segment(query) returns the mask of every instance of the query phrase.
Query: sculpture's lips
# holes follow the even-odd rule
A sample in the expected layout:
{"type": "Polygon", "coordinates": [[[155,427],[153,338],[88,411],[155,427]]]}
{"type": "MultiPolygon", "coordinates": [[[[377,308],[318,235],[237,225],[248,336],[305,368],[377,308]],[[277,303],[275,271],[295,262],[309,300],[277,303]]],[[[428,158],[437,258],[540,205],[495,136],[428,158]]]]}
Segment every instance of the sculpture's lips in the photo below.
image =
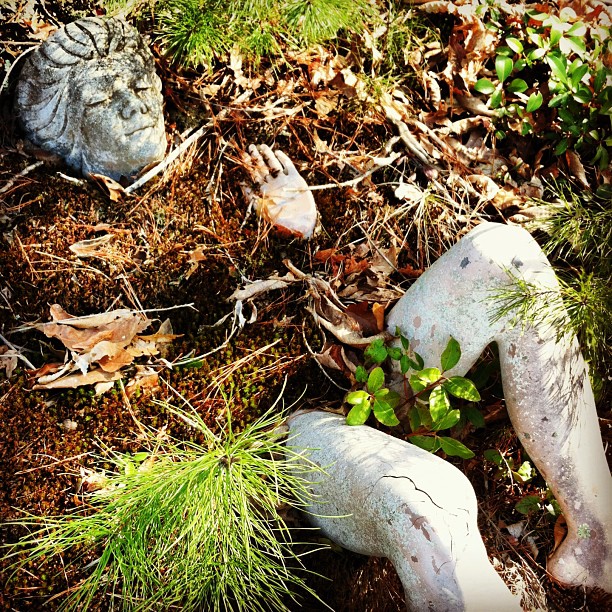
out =
{"type": "Polygon", "coordinates": [[[131,136],[140,132],[147,130],[156,128],[156,124],[147,124],[147,125],[129,130],[125,132],[126,136],[131,136]]]}

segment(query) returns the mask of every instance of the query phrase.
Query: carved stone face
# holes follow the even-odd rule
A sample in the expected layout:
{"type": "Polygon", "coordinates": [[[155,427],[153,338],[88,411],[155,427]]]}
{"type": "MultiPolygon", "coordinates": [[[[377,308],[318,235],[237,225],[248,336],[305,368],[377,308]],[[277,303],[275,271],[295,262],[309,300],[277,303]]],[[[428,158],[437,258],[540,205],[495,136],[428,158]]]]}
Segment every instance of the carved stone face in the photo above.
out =
{"type": "Polygon", "coordinates": [[[152,55],[135,29],[118,19],[103,20],[88,18],[67,25],[52,36],[32,54],[24,66],[18,83],[16,103],[18,115],[27,137],[35,144],[64,157],[69,165],[86,173],[101,173],[116,179],[134,174],[143,167],[162,158],[166,148],[160,80],[155,73],[152,55]]]}

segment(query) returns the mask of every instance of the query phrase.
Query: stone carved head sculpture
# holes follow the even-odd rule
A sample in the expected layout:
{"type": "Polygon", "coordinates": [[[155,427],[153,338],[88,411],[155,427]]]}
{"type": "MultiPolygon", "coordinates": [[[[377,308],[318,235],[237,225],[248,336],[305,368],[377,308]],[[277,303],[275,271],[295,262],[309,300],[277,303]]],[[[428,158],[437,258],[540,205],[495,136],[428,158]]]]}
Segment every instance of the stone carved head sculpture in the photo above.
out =
{"type": "Polygon", "coordinates": [[[152,54],[137,31],[118,17],[106,20],[90,17],[70,23],[54,33],[28,57],[21,72],[16,92],[16,111],[27,138],[36,145],[63,157],[71,167],[81,170],[84,174],[99,173],[118,180],[122,175],[128,177],[147,165],[162,158],[166,148],[165,132],[162,108],[161,81],[155,72],[152,54]]]}

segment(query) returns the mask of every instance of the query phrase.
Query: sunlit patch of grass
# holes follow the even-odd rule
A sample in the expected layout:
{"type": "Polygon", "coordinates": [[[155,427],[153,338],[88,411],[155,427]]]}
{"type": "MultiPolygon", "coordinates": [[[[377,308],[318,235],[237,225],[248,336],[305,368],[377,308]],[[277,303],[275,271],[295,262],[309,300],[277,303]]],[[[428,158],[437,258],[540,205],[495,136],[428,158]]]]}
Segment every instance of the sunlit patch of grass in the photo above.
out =
{"type": "Polygon", "coordinates": [[[611,363],[609,348],[612,338],[612,326],[609,313],[612,306],[612,288],[610,284],[610,274],[612,270],[612,212],[607,199],[587,190],[578,191],[565,182],[550,182],[547,186],[550,201],[536,200],[534,204],[542,210],[539,216],[525,225],[530,231],[541,230],[547,235],[543,247],[553,264],[560,281],[560,299],[550,300],[550,291],[542,291],[530,284],[515,279],[513,285],[498,296],[496,313],[503,314],[514,310],[518,319],[525,322],[544,321],[553,326],[560,335],[569,331],[577,335],[584,355],[591,366],[592,381],[596,391],[603,394],[610,384],[607,378],[611,363]]]}
{"type": "Polygon", "coordinates": [[[305,473],[318,469],[284,449],[282,418],[271,411],[237,434],[229,423],[223,435],[215,435],[196,412],[165,405],[166,410],[188,423],[198,441],[182,441],[168,437],[163,431],[145,430],[147,450],[136,463],[119,454],[110,455],[114,471],[104,475],[101,488],[85,495],[83,509],[64,516],[42,517],[28,515],[12,523],[27,528],[30,534],[8,547],[7,557],[21,559],[27,551],[27,560],[14,562],[18,573],[28,561],[38,561],[72,550],[80,551],[73,565],[92,549],[101,551],[98,560],[78,570],[84,574],[90,572],[62,601],[61,610],[85,609],[104,595],[111,598],[113,605],[125,610],[154,610],[165,609],[200,610],[204,604],[211,610],[286,610],[288,598],[293,599],[295,589],[310,591],[295,571],[302,566],[289,532],[277,509],[282,505],[303,506],[309,497],[305,473]]]}

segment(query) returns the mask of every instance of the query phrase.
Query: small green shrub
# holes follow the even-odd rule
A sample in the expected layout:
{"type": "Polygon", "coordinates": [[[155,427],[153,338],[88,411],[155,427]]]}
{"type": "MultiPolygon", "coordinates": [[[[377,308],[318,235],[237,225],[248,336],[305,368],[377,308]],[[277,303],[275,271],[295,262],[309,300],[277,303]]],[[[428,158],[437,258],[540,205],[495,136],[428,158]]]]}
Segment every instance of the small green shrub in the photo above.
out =
{"type": "MultiPolygon", "coordinates": [[[[400,424],[395,411],[400,403],[400,394],[385,387],[385,374],[381,365],[389,360],[398,362],[405,384],[410,386],[413,395],[407,399],[407,414],[412,434],[407,438],[410,442],[431,452],[442,450],[448,455],[470,458],[475,454],[459,441],[451,437],[438,435],[439,431],[447,430],[457,425],[462,417],[462,411],[451,406],[451,396],[472,402],[480,401],[480,395],[474,383],[466,378],[458,376],[445,377],[444,373],[457,365],[461,356],[460,344],[452,336],[441,356],[441,369],[434,367],[424,368],[424,361],[418,353],[412,351],[408,340],[397,330],[401,346],[387,346],[381,338],[373,341],[364,352],[365,364],[357,367],[355,374],[356,384],[363,388],[350,391],[344,400],[352,406],[347,416],[347,424],[352,425],[361,425],[373,414],[378,421],[390,427],[400,424]]],[[[471,403],[463,411],[463,416],[477,426],[484,426],[484,420],[481,414],[471,403]]]]}
{"type": "Polygon", "coordinates": [[[474,91],[487,95],[490,108],[498,110],[499,122],[497,136],[503,138],[509,129],[525,135],[545,129],[544,136],[554,142],[554,155],[561,155],[570,147],[590,157],[589,162],[605,169],[609,163],[612,140],[610,133],[612,117],[612,69],[604,64],[603,57],[612,50],[611,30],[596,23],[579,20],[571,7],[566,7],[557,15],[544,13],[534,9],[526,11],[524,23],[503,26],[493,18],[487,25],[500,31],[502,44],[497,47],[494,63],[495,79],[481,78],[475,84],[474,91]],[[546,112],[545,128],[539,128],[538,112],[546,112]]]}
{"type": "Polygon", "coordinates": [[[302,566],[294,550],[290,534],[278,511],[280,504],[302,505],[308,501],[308,484],[302,475],[314,469],[287,451],[276,428],[283,419],[271,412],[236,434],[229,424],[224,435],[214,435],[196,412],[187,413],[168,406],[168,410],[184,420],[202,442],[180,441],[151,430],[147,434],[148,450],[132,456],[115,455],[110,458],[116,469],[101,480],[103,488],[85,495],[83,509],[58,517],[26,516],[11,523],[30,529],[30,534],[9,547],[7,557],[17,557],[15,572],[32,560],[36,561],[72,550],[77,565],[86,551],[101,551],[98,560],[80,569],[79,574],[91,571],[63,600],[61,610],[83,610],[104,595],[112,598],[114,607],[125,610],[200,610],[204,605],[211,610],[287,610],[285,601],[296,587],[310,592],[293,570],[302,566]]]}

